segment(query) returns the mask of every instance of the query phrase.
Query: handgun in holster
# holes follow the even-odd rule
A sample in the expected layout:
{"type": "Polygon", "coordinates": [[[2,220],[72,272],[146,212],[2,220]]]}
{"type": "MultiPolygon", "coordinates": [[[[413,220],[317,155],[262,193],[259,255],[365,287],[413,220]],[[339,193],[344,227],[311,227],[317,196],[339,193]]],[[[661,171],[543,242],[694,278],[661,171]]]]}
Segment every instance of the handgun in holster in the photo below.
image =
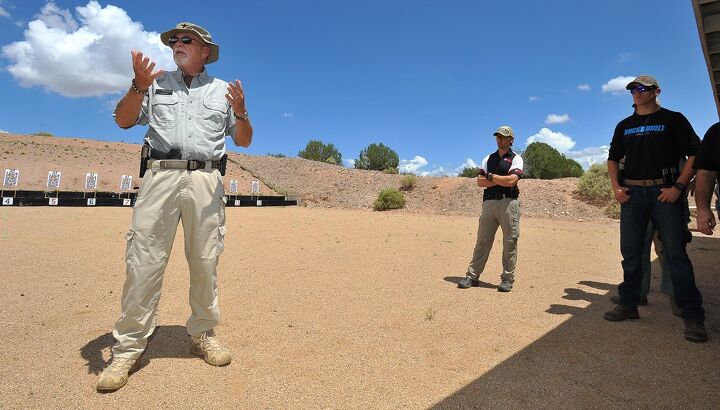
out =
{"type": "Polygon", "coordinates": [[[227,159],[228,155],[226,154],[224,154],[221,159],[219,165],[218,169],[221,174],[221,176],[225,176],[226,171],[227,159]]]}
{"type": "Polygon", "coordinates": [[[143,178],[145,173],[147,169],[147,162],[150,157],[150,149],[149,145],[145,144],[142,147],[141,151],[140,168],[140,173],[138,177],[143,178]]]}

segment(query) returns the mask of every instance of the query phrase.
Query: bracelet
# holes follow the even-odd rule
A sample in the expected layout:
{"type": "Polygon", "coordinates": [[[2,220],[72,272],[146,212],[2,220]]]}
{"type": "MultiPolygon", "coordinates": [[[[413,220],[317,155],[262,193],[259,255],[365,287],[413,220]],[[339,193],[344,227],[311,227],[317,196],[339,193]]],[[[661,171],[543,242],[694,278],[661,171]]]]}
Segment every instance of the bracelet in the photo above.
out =
{"type": "Polygon", "coordinates": [[[148,89],[141,91],[137,86],[134,78],[133,78],[131,86],[131,89],[139,94],[148,95],[148,89]]]}
{"type": "Polygon", "coordinates": [[[241,121],[246,121],[248,118],[248,112],[246,111],[241,115],[237,115],[233,110],[233,114],[236,120],[241,121]]]}

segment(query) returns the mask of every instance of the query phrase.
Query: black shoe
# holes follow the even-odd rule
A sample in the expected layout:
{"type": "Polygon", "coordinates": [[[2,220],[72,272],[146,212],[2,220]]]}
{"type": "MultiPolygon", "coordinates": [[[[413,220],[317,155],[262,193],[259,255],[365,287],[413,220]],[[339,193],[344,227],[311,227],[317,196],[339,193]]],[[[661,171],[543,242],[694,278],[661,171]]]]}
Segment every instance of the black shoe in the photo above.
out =
{"type": "Polygon", "coordinates": [[[613,310],[606,312],[603,317],[609,321],[623,321],[627,319],[639,319],[639,314],[637,308],[633,309],[620,304],[613,308],[613,310]]]}
{"type": "MultiPolygon", "coordinates": [[[[638,300],[638,305],[643,306],[647,306],[648,302],[647,296],[642,296],[641,294],[639,301],[638,300]]],[[[621,305],[621,299],[619,295],[614,295],[616,296],[611,296],[611,302],[617,305],[621,305]]]]}
{"type": "Polygon", "coordinates": [[[510,292],[512,289],[513,285],[511,282],[503,280],[500,284],[497,289],[497,291],[502,292],[510,292]]]}
{"type": "Polygon", "coordinates": [[[467,288],[474,287],[478,287],[480,284],[479,280],[468,277],[466,277],[458,282],[458,288],[466,289],[467,288]]]}
{"type": "Polygon", "coordinates": [[[708,339],[707,333],[705,328],[703,322],[691,321],[685,321],[685,326],[684,335],[685,339],[692,342],[701,343],[706,342],[708,339]]]}

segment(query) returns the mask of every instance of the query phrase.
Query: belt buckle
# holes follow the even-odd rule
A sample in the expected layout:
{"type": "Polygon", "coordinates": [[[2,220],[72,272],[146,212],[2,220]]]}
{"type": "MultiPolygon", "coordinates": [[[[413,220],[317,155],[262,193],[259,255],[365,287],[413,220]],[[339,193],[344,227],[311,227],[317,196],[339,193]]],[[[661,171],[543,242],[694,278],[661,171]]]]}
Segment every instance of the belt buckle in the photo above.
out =
{"type": "Polygon", "coordinates": [[[206,167],[204,161],[193,160],[189,160],[188,159],[186,168],[188,171],[192,171],[206,167]]]}

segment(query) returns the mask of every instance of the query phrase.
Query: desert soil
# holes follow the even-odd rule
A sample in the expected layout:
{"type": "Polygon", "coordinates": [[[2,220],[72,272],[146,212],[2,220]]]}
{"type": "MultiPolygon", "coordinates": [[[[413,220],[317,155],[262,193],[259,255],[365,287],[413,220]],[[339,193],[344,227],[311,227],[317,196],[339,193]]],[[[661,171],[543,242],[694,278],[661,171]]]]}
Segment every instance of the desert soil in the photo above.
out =
{"type": "MultiPolygon", "coordinates": [[[[478,189],[462,178],[420,178],[405,211],[374,212],[369,209],[380,187],[399,183],[398,176],[350,170],[293,158],[253,157],[235,154],[236,165],[225,179],[263,180],[263,190],[298,195],[306,206],[279,208],[228,208],[228,235],[218,271],[223,320],[216,333],[235,355],[231,365],[217,369],[190,355],[184,324],[190,313],[187,300],[188,270],[184,260],[181,228],[166,272],[156,332],[142,358],[142,366],[116,394],[98,394],[93,386],[110,357],[112,323],[119,317],[124,271],[124,239],[133,210],[125,208],[0,207],[2,286],[0,326],[7,331],[0,357],[0,408],[123,408],[194,407],[245,408],[600,408],[717,408],[720,404],[720,283],[717,279],[720,234],[708,237],[696,233],[688,249],[704,299],[710,342],[691,344],[682,338],[682,321],[671,314],[668,298],[659,292],[659,265],[653,256],[653,284],[648,306],[640,308],[641,320],[613,324],[602,319],[621,278],[618,223],[575,197],[573,180],[523,181],[523,212],[516,285],[511,293],[498,293],[501,242],[497,239],[480,288],[458,289],[474,244],[479,208],[478,189]]],[[[118,186],[121,174],[136,173],[137,145],[84,140],[1,135],[0,168],[21,168],[21,189],[42,189],[48,170],[57,167],[81,189],[86,171],[97,171],[118,186]]]]}

